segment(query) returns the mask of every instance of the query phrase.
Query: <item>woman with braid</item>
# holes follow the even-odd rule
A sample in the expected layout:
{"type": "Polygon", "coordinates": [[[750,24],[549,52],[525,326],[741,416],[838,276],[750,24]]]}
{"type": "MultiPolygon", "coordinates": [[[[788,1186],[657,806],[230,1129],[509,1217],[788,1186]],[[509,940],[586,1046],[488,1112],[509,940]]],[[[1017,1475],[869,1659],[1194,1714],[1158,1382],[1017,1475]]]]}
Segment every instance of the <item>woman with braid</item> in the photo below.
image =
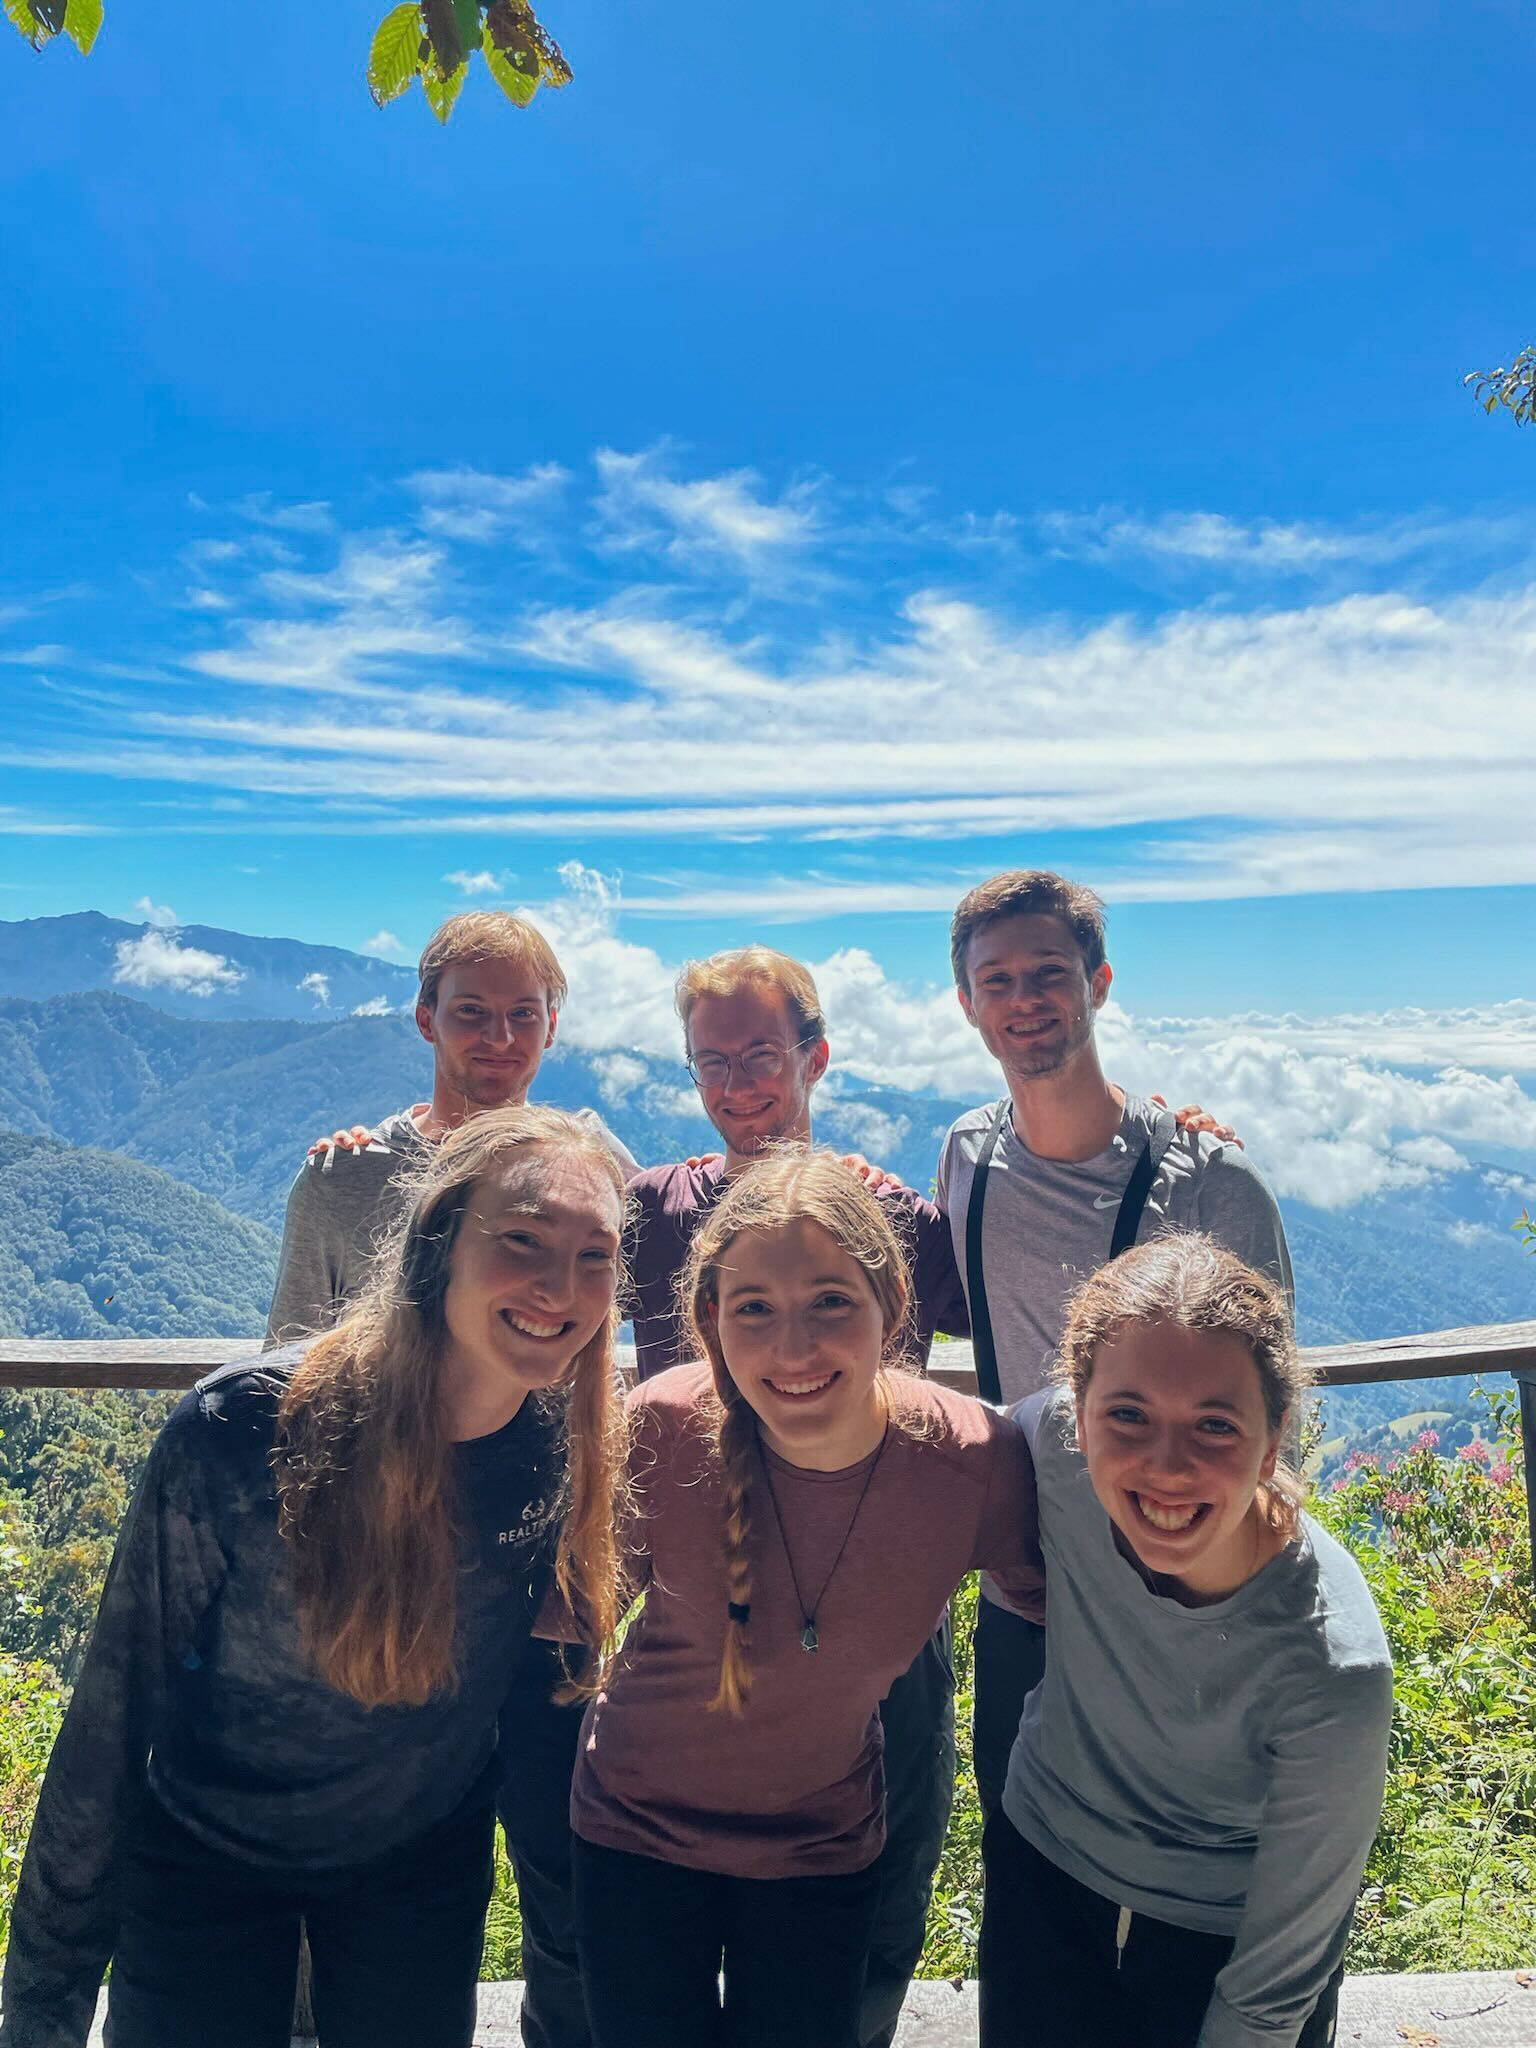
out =
{"type": "Polygon", "coordinates": [[[625,1432],[614,1380],[615,1293],[624,1197],[619,1170],[601,1135],[549,1109],[491,1110],[447,1135],[424,1168],[363,1297],[336,1327],[307,1344],[213,1373],[179,1405],[157,1441],[114,1558],[93,1638],[47,1772],[15,1904],[4,1980],[3,2048],[84,2048],[102,1975],[111,1959],[107,2028],[114,2048],[287,2048],[302,1919],[312,1948],[314,2005],[325,2048],[469,2048],[492,1864],[498,1741],[515,1758],[532,1622],[553,1582],[599,1657],[616,1621],[615,1494],[622,1486],[625,1432]]]}
{"type": "Polygon", "coordinates": [[[643,1383],[631,1397],[634,1573],[647,1595],[608,1684],[589,1706],[571,1798],[578,1939],[596,2048],[852,2048],[884,1834],[879,1702],[934,1629],[956,1584],[978,1564],[1006,1575],[1015,1591],[1038,1590],[1030,1461],[1021,1431],[1001,1414],[898,1369],[910,1295],[904,1258],[887,1210],[831,1155],[798,1150],[748,1166],[697,1228],[682,1285],[698,1363],[681,1365],[643,1383]]]}

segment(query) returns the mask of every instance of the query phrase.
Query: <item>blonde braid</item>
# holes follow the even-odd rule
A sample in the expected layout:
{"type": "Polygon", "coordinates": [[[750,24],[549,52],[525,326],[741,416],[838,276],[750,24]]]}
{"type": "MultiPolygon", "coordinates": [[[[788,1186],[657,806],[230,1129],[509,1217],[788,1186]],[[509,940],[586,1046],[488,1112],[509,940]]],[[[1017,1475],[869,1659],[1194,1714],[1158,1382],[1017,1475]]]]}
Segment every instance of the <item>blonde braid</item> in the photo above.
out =
{"type": "Polygon", "coordinates": [[[751,1677],[748,1655],[748,1621],[752,1591],[749,1546],[758,1424],[751,1407],[733,1387],[719,1424],[718,1445],[722,1474],[724,1515],[723,1542],[729,1608],[717,1693],[710,1706],[714,1710],[740,1715],[750,1695],[751,1677]]]}

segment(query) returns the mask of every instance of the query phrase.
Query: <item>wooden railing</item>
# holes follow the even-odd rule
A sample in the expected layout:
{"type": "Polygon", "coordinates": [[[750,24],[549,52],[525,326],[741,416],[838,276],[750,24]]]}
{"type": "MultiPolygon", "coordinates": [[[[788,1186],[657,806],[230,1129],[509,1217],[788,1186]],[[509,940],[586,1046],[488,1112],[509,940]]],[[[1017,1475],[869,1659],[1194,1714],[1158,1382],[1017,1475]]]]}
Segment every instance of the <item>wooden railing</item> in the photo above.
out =
{"type": "MultiPolygon", "coordinates": [[[[1536,1551],[1536,1403],[1536,1320],[1304,1349],[1303,1358],[1320,1388],[1508,1372],[1518,1384],[1534,1560],[1536,1551]]],[[[183,1389],[220,1365],[260,1355],[259,1339],[162,1338],[86,1341],[0,1338],[0,1386],[72,1389],[183,1389]]],[[[931,1376],[959,1391],[975,1393],[976,1383],[969,1343],[936,1343],[929,1366],[931,1376]]],[[[621,1346],[621,1363],[632,1368],[632,1353],[621,1346]]]]}

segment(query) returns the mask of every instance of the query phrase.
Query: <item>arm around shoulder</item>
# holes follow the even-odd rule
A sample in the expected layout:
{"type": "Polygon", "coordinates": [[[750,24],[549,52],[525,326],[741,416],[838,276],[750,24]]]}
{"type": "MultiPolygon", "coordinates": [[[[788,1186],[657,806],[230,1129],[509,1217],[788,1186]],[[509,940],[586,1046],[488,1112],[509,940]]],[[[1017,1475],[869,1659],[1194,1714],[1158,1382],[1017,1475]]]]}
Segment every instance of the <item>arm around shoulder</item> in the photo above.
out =
{"type": "Polygon", "coordinates": [[[990,1466],[987,1489],[972,1565],[988,1572],[1012,1609],[1029,1619],[1043,1622],[1045,1586],[1044,1562],[1040,1539],[1036,1474],[1028,1437],[1014,1416],[984,1409],[989,1427],[990,1466]]]}

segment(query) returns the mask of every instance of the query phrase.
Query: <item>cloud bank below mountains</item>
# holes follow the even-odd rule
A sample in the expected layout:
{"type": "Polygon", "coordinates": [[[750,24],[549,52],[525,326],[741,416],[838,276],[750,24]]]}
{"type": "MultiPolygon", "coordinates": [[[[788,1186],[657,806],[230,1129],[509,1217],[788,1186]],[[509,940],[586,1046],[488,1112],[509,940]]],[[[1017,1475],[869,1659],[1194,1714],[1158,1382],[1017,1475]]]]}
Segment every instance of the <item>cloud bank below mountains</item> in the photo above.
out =
{"type": "MultiPolygon", "coordinates": [[[[1322,1019],[1246,1016],[1192,1020],[1141,1018],[1112,1000],[1100,1020],[1099,1039],[1108,1073],[1134,1091],[1202,1102],[1235,1124],[1279,1196],[1337,1209],[1392,1190],[1417,1186],[1490,1153],[1536,1153],[1536,1099],[1515,1076],[1536,1074],[1536,1004],[1519,1002],[1444,1014],[1405,1010],[1322,1019]]],[[[562,1041],[597,1058],[607,1104],[618,1108],[635,1090],[657,1086],[635,1052],[677,1065],[677,1088],[686,1089],[672,991],[678,965],[622,934],[617,884],[574,861],[562,871],[567,893],[555,902],[523,909],[556,944],[573,993],[561,1026],[562,1041]]],[[[896,981],[862,948],[844,948],[812,964],[829,1021],[834,1081],[972,1101],[996,1099],[999,1073],[948,988],[915,988],[896,981]]],[[[830,1093],[823,1102],[829,1134],[877,1154],[890,1137],[889,1113],[878,1106],[836,1102],[830,1093]]]]}

